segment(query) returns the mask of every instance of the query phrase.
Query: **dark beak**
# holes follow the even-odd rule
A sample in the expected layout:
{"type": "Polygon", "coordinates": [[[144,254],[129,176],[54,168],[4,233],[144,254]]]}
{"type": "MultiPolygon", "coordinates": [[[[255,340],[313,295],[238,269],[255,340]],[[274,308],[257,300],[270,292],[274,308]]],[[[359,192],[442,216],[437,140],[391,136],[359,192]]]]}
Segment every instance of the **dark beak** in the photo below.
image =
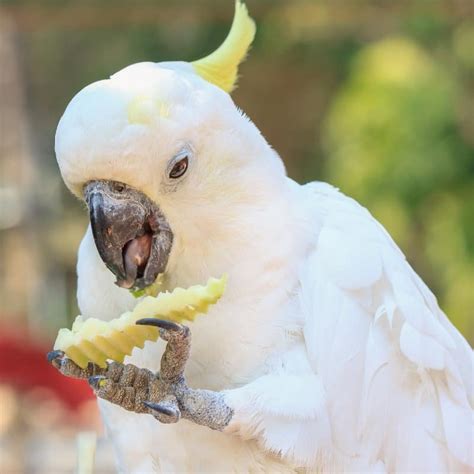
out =
{"type": "Polygon", "coordinates": [[[135,289],[142,289],[152,284],[160,273],[165,271],[172,245],[173,235],[165,218],[156,204],[141,192],[125,184],[113,181],[97,180],[88,183],[84,190],[84,196],[89,208],[91,225],[94,238],[99,255],[109,269],[117,277],[116,284],[124,288],[135,289]]]}

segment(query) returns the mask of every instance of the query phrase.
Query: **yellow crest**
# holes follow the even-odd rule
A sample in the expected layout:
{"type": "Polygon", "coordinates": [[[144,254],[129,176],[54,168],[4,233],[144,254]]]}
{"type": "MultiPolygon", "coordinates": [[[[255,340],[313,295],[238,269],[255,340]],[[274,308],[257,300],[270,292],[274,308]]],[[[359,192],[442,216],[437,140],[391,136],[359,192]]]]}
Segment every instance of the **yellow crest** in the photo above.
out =
{"type": "Polygon", "coordinates": [[[237,81],[238,66],[244,60],[255,35],[256,27],[254,22],[248,13],[247,7],[240,0],[236,0],[234,17],[231,28],[226,38],[219,48],[209,55],[191,63],[197,74],[206,80],[216,85],[229,93],[235,88],[237,81]]]}

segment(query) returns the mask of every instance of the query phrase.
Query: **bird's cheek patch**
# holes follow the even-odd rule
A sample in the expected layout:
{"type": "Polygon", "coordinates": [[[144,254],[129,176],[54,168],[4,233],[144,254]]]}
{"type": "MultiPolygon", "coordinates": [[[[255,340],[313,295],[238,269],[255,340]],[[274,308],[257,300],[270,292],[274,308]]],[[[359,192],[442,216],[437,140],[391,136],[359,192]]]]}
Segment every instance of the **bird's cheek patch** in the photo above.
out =
{"type": "Polygon", "coordinates": [[[361,241],[358,237],[333,228],[327,228],[322,230],[318,241],[318,252],[321,264],[324,266],[329,276],[339,287],[350,290],[368,287],[375,283],[381,277],[382,271],[382,262],[377,247],[373,242],[361,241]]]}

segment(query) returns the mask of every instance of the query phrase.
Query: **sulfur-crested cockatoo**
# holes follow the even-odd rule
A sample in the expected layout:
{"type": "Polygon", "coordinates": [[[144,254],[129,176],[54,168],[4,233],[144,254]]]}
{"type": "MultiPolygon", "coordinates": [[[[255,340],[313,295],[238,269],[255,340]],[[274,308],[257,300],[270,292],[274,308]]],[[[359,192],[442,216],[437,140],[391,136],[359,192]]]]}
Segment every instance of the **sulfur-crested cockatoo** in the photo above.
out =
{"type": "Polygon", "coordinates": [[[389,235],[368,211],[330,185],[319,182],[299,185],[287,177],[282,162],[254,125],[234,104],[229,94],[235,85],[238,66],[252,41],[256,29],[244,5],[237,0],[234,21],[227,40],[212,54],[196,62],[137,63],[83,89],[73,98],[60,121],[56,136],[56,153],[63,179],[72,192],[88,204],[91,222],[78,251],[78,299],[82,315],[110,320],[137,304],[129,289],[145,289],[163,272],[167,288],[186,287],[228,272],[228,287],[220,302],[188,327],[164,321],[140,321],[160,326],[162,341],[135,350],[127,365],[112,363],[104,370],[91,364],[83,371],[60,352],[50,354],[50,361],[65,375],[88,378],[98,396],[103,419],[114,445],[120,472],[464,472],[473,469],[473,350],[439,308],[434,296],[413,270],[389,235]]]}

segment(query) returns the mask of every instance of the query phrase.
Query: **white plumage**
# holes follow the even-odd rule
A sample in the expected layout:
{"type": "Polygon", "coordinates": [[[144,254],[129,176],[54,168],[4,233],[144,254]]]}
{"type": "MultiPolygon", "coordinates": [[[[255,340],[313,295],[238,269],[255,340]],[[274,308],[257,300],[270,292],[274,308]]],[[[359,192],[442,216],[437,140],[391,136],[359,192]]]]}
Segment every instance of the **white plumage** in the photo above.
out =
{"type": "Polygon", "coordinates": [[[327,185],[316,184],[312,186],[314,207],[325,217],[302,283],[303,308],[307,317],[304,331],[309,360],[313,368],[321,377],[326,390],[333,437],[351,467],[350,456],[360,457],[366,467],[382,461],[389,472],[423,471],[428,472],[448,471],[455,472],[473,465],[473,429],[472,420],[473,384],[473,367],[472,350],[438,307],[435,298],[412,269],[384,229],[359,205],[327,185]]]}
{"type": "MultiPolygon", "coordinates": [[[[291,193],[304,204],[304,216],[297,216],[294,233],[306,229],[307,248],[298,263],[299,271],[287,272],[276,265],[271,277],[250,271],[243,277],[248,283],[237,288],[231,284],[232,297],[227,298],[210,314],[193,325],[194,342],[193,357],[188,370],[188,379],[194,386],[228,390],[227,399],[236,412],[226,434],[212,432],[184,421],[175,426],[160,426],[153,418],[128,413],[105,402],[101,402],[105,420],[117,444],[124,470],[145,472],[149,464],[158,470],[198,472],[293,470],[302,467],[330,472],[449,472],[468,471],[473,464],[472,385],[472,350],[438,307],[434,297],[410,267],[385,231],[363,208],[328,185],[316,183],[301,187],[289,182],[291,193]],[[288,301],[280,294],[271,285],[282,288],[288,301]],[[279,454],[283,461],[269,455],[270,451],[279,454]],[[262,287],[259,278],[267,280],[262,287]]],[[[103,314],[99,300],[90,301],[91,268],[79,270],[83,300],[94,306],[93,315],[103,314]]],[[[157,369],[159,354],[149,345],[143,353],[135,353],[132,362],[157,369]]],[[[112,285],[112,276],[103,268],[104,285],[100,290],[128,294],[112,285]]],[[[93,240],[89,240],[87,254],[94,254],[93,240]]],[[[96,256],[96,272],[104,264],[96,256]]],[[[112,306],[109,316],[114,317],[118,309],[112,306]]],[[[116,299],[111,294],[107,304],[116,299]]]]}
{"type": "MultiPolygon", "coordinates": [[[[186,63],[140,63],[81,91],[68,107],[57,130],[56,151],[65,183],[80,196],[83,184],[92,179],[120,180],[148,194],[161,208],[176,236],[167,269],[170,287],[204,283],[208,277],[229,273],[229,287],[221,301],[206,315],[192,323],[193,347],[186,374],[189,386],[222,391],[235,414],[225,432],[216,432],[183,420],[175,425],[160,425],[152,416],[132,414],[101,400],[103,418],[116,447],[119,469],[126,472],[449,472],[473,470],[473,354],[471,348],[438,307],[434,296],[418,277],[381,225],[362,207],[324,182],[300,186],[286,177],[282,163],[251,122],[239,112],[228,95],[199,77],[186,63]],[[184,142],[194,151],[187,178],[171,190],[164,178],[167,162],[184,142]]],[[[78,263],[78,297],[82,315],[112,319],[136,303],[128,291],[115,286],[113,277],[99,257],[89,230],[81,244],[78,263]]],[[[161,343],[147,344],[143,351],[136,350],[128,362],[157,370],[163,348],[161,343]]]]}

